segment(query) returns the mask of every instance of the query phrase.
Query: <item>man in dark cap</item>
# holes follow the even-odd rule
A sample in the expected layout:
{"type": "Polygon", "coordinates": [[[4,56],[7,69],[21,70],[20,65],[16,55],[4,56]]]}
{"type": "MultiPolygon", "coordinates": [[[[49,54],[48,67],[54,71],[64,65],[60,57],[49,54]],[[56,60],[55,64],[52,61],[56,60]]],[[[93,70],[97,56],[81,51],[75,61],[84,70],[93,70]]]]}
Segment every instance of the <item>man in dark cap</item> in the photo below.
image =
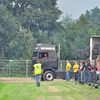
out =
{"type": "Polygon", "coordinates": [[[38,59],[36,61],[37,63],[33,65],[34,69],[34,74],[36,77],[36,84],[38,88],[40,86],[41,78],[41,74],[43,74],[43,72],[42,65],[38,59]]]}

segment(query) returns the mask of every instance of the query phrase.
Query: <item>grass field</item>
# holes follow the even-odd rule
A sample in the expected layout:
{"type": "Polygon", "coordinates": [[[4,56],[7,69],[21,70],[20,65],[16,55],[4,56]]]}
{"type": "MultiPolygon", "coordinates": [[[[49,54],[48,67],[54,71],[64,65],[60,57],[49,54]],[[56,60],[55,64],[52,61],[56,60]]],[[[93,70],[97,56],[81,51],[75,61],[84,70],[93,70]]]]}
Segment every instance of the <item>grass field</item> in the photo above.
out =
{"type": "Polygon", "coordinates": [[[76,84],[76,86],[74,81],[67,82],[65,81],[52,81],[48,82],[46,81],[42,81],[40,87],[36,87],[36,83],[24,83],[26,82],[18,83],[4,83],[0,82],[0,100],[100,100],[100,91],[99,89],[95,89],[93,86],[91,90],[90,91],[90,86],[89,86],[86,84],[81,86],[81,84],[76,84]]]}

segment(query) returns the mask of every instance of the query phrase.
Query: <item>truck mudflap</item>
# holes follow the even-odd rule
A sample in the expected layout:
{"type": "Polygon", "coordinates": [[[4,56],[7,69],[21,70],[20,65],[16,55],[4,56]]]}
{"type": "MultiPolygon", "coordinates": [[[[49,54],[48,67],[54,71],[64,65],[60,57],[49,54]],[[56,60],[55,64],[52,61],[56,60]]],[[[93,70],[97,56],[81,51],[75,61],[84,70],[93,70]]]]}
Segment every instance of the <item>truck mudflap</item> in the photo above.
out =
{"type": "MultiPolygon", "coordinates": [[[[64,79],[65,81],[66,77],[66,71],[55,71],[56,77],[56,79],[64,79]]],[[[70,79],[74,79],[74,72],[70,72],[70,79]]]]}

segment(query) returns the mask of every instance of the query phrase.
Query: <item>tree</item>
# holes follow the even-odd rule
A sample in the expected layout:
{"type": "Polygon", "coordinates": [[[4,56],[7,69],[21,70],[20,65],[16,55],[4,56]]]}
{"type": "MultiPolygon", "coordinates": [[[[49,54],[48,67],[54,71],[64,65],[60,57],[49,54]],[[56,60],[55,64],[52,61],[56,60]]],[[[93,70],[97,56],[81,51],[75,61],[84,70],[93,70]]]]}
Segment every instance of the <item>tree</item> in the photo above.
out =
{"type": "Polygon", "coordinates": [[[5,57],[6,57],[6,50],[8,49],[6,49],[10,42],[10,41],[14,39],[14,37],[16,37],[18,29],[18,27],[13,16],[10,14],[11,13],[7,11],[5,7],[6,6],[1,5],[3,6],[0,6],[0,48],[2,59],[5,57]]]}
{"type": "Polygon", "coordinates": [[[100,16],[100,9],[97,7],[94,8],[89,11],[87,9],[86,14],[90,16],[90,19],[89,20],[93,22],[94,22],[95,25],[99,27],[100,27],[100,22],[99,24],[100,16]]]}
{"type": "Polygon", "coordinates": [[[59,22],[56,21],[58,20],[61,13],[60,9],[59,11],[58,8],[57,6],[56,8],[57,2],[56,4],[57,0],[3,0],[5,1],[1,0],[3,1],[1,3],[5,4],[7,9],[12,12],[14,16],[16,16],[18,21],[20,21],[23,27],[28,29],[28,26],[33,33],[33,31],[36,32],[39,30],[45,31],[46,30],[48,31],[59,27],[60,26],[59,22]]]}
{"type": "Polygon", "coordinates": [[[73,22],[69,22],[71,16],[70,16],[66,14],[66,18],[65,16],[62,21],[62,26],[65,28],[63,28],[61,33],[62,35],[60,37],[61,42],[60,40],[61,44],[61,59],[70,59],[68,60],[73,59],[75,58],[74,52],[76,51],[73,50],[73,46],[75,42],[75,37],[76,37],[79,30],[77,26],[76,22],[71,23],[73,22]]]}
{"type": "Polygon", "coordinates": [[[82,14],[76,22],[71,23],[69,22],[70,16],[67,15],[63,20],[62,22],[62,26],[64,27],[62,30],[61,35],[59,35],[59,38],[61,46],[61,59],[76,59],[76,50],[79,49],[83,49],[84,51],[85,47],[85,46],[89,46],[90,44],[90,36],[93,35],[100,35],[98,27],[94,25],[94,23],[89,20],[90,16],[86,14],[82,14]]]}
{"type": "Polygon", "coordinates": [[[8,46],[8,50],[7,55],[8,53],[7,57],[10,59],[32,59],[32,50],[34,50],[36,43],[37,42],[32,35],[33,33],[32,32],[28,30],[23,30],[20,26],[20,30],[17,34],[14,40],[11,41],[8,46]],[[11,51],[13,52],[10,52],[11,51]]]}
{"type": "Polygon", "coordinates": [[[97,31],[98,29],[99,28],[95,26],[94,23],[89,20],[90,18],[90,16],[86,14],[82,15],[84,14],[82,14],[77,22],[78,25],[80,30],[79,34],[82,34],[80,35],[84,44],[86,44],[86,46],[89,46],[90,44],[90,36],[93,35],[99,35],[97,31]]]}

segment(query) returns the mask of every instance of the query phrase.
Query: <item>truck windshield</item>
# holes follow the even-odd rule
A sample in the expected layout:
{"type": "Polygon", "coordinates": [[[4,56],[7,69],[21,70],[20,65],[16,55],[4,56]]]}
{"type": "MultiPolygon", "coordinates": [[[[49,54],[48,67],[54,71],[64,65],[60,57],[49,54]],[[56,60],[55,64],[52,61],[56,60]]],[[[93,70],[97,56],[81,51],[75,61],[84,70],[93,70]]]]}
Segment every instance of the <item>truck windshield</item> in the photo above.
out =
{"type": "Polygon", "coordinates": [[[37,52],[33,52],[33,57],[37,57],[37,52]]]}

